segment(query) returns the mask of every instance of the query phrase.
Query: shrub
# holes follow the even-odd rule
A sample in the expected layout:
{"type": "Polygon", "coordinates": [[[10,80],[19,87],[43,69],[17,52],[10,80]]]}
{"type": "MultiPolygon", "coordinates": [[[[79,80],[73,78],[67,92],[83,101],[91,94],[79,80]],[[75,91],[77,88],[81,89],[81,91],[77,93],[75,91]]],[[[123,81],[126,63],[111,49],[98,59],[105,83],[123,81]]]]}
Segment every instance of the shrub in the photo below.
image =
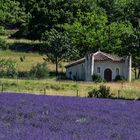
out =
{"type": "Polygon", "coordinates": [[[92,76],[92,80],[95,82],[99,82],[99,83],[103,81],[103,80],[100,75],[95,74],[92,76]]]}
{"type": "Polygon", "coordinates": [[[115,81],[124,81],[125,80],[124,76],[117,75],[114,80],[115,81]]]}
{"type": "Polygon", "coordinates": [[[62,72],[59,72],[58,75],[57,80],[67,80],[66,73],[62,72]]]}
{"type": "Polygon", "coordinates": [[[29,78],[29,72],[27,71],[19,71],[18,74],[18,78],[29,78]]]}
{"type": "Polygon", "coordinates": [[[0,39],[0,49],[3,49],[4,50],[8,48],[8,46],[5,40],[1,38],[0,39]]]}
{"type": "Polygon", "coordinates": [[[106,85],[102,85],[98,88],[100,89],[94,89],[88,93],[88,97],[89,97],[92,98],[90,97],[103,98],[107,98],[111,97],[110,90],[110,88],[105,86],[106,85]]]}
{"type": "Polygon", "coordinates": [[[14,61],[7,59],[9,60],[1,59],[0,60],[0,77],[4,77],[13,78],[17,77],[16,64],[14,61]]]}
{"type": "Polygon", "coordinates": [[[0,26],[0,35],[6,35],[6,32],[3,26],[0,26]]]}
{"type": "Polygon", "coordinates": [[[47,78],[48,76],[48,70],[46,62],[42,63],[40,63],[35,66],[30,70],[29,74],[31,78],[47,78]]]}
{"type": "Polygon", "coordinates": [[[93,98],[91,97],[96,97],[94,96],[99,94],[99,90],[95,89],[91,90],[93,91],[88,92],[88,97],[93,98]]]}

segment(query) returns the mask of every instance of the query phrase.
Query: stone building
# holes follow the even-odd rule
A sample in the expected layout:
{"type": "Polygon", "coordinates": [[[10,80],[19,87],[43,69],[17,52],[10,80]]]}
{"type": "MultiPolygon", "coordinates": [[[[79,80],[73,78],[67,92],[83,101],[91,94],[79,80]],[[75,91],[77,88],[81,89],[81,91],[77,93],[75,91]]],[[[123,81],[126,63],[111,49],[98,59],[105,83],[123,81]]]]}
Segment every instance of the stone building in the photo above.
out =
{"type": "Polygon", "coordinates": [[[131,64],[132,66],[131,56],[128,56],[120,57],[102,52],[100,51],[95,52],[97,53],[93,53],[88,55],[83,58],[73,62],[65,66],[66,68],[66,74],[67,78],[75,80],[74,79],[85,81],[92,81],[92,78],[94,74],[100,75],[102,79],[106,80],[107,81],[111,81],[115,79],[117,75],[122,76],[130,82],[131,82],[131,64]]]}

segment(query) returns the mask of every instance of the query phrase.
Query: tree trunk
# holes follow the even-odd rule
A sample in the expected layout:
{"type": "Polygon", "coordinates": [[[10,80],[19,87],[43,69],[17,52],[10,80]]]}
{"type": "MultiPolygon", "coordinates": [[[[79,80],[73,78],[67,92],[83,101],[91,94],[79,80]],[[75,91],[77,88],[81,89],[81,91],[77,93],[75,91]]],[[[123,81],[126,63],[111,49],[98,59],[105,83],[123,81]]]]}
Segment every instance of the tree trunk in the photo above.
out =
{"type": "Polygon", "coordinates": [[[137,77],[137,69],[135,65],[134,69],[135,75],[135,80],[137,77]]]}
{"type": "Polygon", "coordinates": [[[138,73],[138,80],[140,77],[140,68],[139,66],[138,73]]]}
{"type": "Polygon", "coordinates": [[[58,75],[58,59],[56,57],[56,78],[58,75]]]}

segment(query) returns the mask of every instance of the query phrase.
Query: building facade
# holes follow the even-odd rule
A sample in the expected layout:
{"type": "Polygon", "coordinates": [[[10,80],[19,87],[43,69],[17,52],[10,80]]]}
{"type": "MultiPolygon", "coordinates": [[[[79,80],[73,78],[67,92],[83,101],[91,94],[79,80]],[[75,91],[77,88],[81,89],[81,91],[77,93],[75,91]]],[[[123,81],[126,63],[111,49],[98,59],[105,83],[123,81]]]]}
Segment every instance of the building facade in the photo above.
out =
{"type": "Polygon", "coordinates": [[[102,52],[100,51],[98,51],[98,52],[90,54],[81,59],[78,60],[71,63],[66,66],[66,77],[73,80],[89,81],[93,81],[92,77],[96,74],[101,76],[101,78],[107,81],[113,81],[116,77],[117,75],[122,76],[130,82],[131,82],[131,67],[132,63],[131,56],[128,56],[120,57],[102,52]]]}

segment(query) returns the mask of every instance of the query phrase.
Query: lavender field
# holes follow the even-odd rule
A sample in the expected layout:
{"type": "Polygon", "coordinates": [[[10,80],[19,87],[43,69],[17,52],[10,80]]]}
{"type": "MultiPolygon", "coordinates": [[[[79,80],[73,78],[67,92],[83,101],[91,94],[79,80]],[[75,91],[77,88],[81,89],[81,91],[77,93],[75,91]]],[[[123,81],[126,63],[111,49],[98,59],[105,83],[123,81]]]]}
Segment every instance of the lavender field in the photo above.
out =
{"type": "Polygon", "coordinates": [[[0,140],[140,140],[140,101],[121,100],[101,99],[70,97],[45,96],[33,95],[0,93],[0,140]]]}

